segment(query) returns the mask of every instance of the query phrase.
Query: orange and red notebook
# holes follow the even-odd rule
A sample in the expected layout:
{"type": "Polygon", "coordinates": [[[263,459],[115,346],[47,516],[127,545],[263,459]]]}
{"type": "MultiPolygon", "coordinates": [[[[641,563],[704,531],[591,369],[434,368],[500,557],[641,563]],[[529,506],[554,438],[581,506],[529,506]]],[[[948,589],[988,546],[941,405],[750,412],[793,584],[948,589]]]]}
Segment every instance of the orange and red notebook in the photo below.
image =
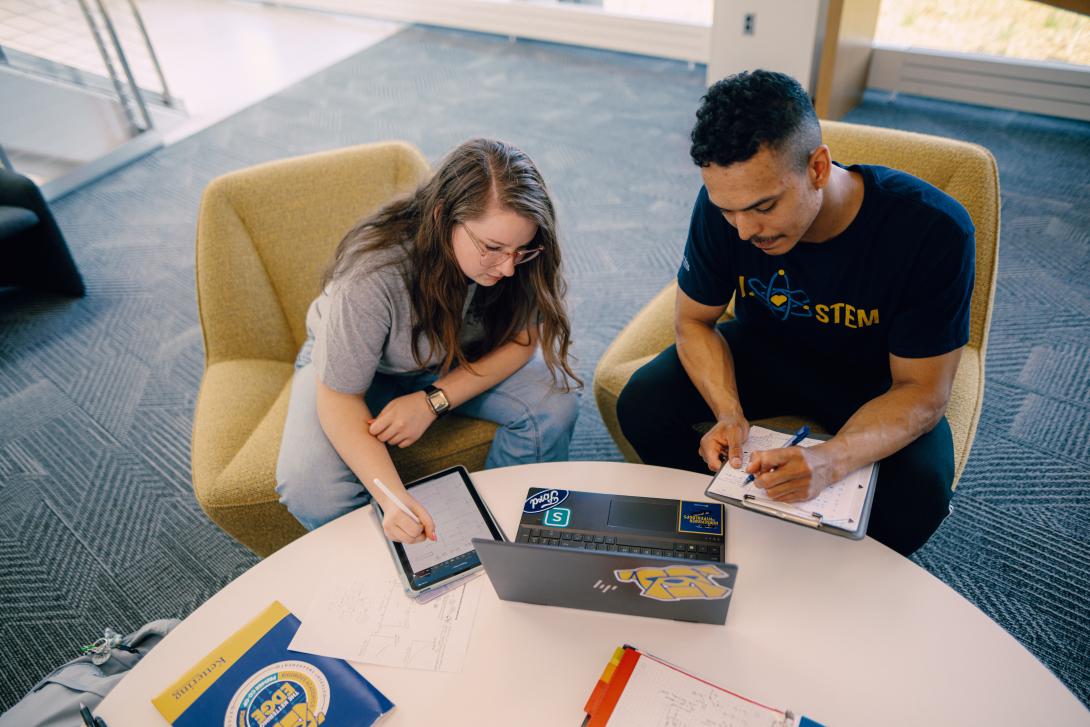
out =
{"type": "Polygon", "coordinates": [[[585,705],[584,727],[640,727],[645,725],[702,723],[700,717],[715,717],[719,724],[761,725],[771,727],[821,727],[819,723],[803,716],[797,721],[790,711],[767,706],[707,681],[634,647],[625,646],[616,649],[585,705]]]}

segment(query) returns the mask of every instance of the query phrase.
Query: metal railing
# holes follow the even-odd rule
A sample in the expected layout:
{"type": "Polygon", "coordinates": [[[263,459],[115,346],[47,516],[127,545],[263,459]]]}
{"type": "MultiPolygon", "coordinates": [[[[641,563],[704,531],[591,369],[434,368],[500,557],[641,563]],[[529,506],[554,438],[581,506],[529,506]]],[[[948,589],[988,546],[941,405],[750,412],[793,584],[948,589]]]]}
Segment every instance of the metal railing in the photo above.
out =
{"type": "Polygon", "coordinates": [[[147,103],[174,108],[180,108],[180,102],[172,96],[139,11],[133,0],[0,0],[0,64],[30,75],[79,86],[91,92],[112,96],[120,106],[134,136],[155,126],[147,103]]]}
{"type": "Polygon", "coordinates": [[[4,154],[1,163],[35,179],[48,199],[54,199],[163,145],[163,131],[178,126],[186,116],[183,105],[170,91],[135,0],[0,0],[0,139],[4,154]]]}

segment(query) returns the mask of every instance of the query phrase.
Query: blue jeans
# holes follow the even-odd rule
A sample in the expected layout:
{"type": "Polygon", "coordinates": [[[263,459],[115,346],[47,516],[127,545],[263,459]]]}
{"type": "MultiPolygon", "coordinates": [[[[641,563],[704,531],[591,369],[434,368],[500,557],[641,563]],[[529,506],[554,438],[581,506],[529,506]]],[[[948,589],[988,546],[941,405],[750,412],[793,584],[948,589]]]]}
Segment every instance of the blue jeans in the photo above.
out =
{"type": "MultiPolygon", "coordinates": [[[[295,372],[276,474],[278,493],[281,501],[304,527],[310,530],[369,503],[370,496],[327,439],[319,421],[316,409],[317,376],[313,365],[308,363],[295,372]]],[[[578,391],[564,392],[554,384],[539,351],[531,361],[496,386],[454,409],[457,413],[499,424],[485,464],[486,468],[541,462],[566,461],[578,410],[578,391]]],[[[414,374],[394,375],[377,373],[364,398],[369,409],[375,416],[394,398],[423,389],[437,379],[437,374],[423,372],[414,374]]]]}

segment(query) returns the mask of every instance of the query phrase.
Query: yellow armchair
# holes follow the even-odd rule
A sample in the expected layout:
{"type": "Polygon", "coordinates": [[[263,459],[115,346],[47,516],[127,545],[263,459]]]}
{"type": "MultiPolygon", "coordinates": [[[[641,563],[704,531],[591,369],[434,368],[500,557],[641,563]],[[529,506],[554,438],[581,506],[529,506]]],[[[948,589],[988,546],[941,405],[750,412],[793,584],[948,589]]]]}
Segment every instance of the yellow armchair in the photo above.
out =
{"type": "MultiPolygon", "coordinates": [[[[305,312],[317,293],[320,277],[341,238],[359,219],[392,198],[415,189],[430,174],[426,160],[415,148],[400,141],[359,146],[263,164],[219,177],[209,184],[202,198],[196,240],[196,275],[199,314],[205,345],[205,369],[195,410],[192,443],[193,490],[200,505],[215,523],[259,556],[267,555],[306,532],[279,501],[275,489],[275,470],[288,403],[295,356],[305,339],[305,312]]],[[[490,423],[451,414],[437,422],[413,448],[391,451],[401,476],[409,480],[457,463],[473,470],[482,468],[496,427],[490,423]]]]}
{"type": "MultiPolygon", "coordinates": [[[[916,133],[822,120],[823,137],[835,160],[846,164],[857,163],[882,165],[903,170],[927,181],[957,199],[969,212],[976,228],[976,275],[972,301],[970,338],[961,359],[947,413],[952,432],[955,457],[954,488],[964,468],[980,417],[984,386],[984,358],[993,303],[998,256],[1000,198],[998,172],[994,158],[986,149],[974,144],[916,133]]],[[[628,461],[640,461],[620,430],[616,412],[617,397],[633,373],[674,341],[673,321],[676,281],[661,292],[625,327],[603,355],[596,368],[593,387],[600,414],[613,438],[628,461]]],[[[767,425],[791,427],[800,420],[791,416],[763,422],[767,425]]]]}

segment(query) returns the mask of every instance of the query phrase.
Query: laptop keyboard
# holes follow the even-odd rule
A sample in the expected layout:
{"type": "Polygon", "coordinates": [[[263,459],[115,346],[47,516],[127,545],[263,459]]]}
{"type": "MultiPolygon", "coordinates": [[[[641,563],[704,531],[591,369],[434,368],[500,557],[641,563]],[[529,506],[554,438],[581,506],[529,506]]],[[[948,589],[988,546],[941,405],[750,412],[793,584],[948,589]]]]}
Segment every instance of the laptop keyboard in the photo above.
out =
{"type": "Polygon", "coordinates": [[[517,542],[563,548],[637,554],[698,560],[721,562],[721,551],[719,544],[701,544],[689,542],[675,542],[642,538],[624,535],[614,537],[597,534],[521,526],[518,532],[517,542]]]}

